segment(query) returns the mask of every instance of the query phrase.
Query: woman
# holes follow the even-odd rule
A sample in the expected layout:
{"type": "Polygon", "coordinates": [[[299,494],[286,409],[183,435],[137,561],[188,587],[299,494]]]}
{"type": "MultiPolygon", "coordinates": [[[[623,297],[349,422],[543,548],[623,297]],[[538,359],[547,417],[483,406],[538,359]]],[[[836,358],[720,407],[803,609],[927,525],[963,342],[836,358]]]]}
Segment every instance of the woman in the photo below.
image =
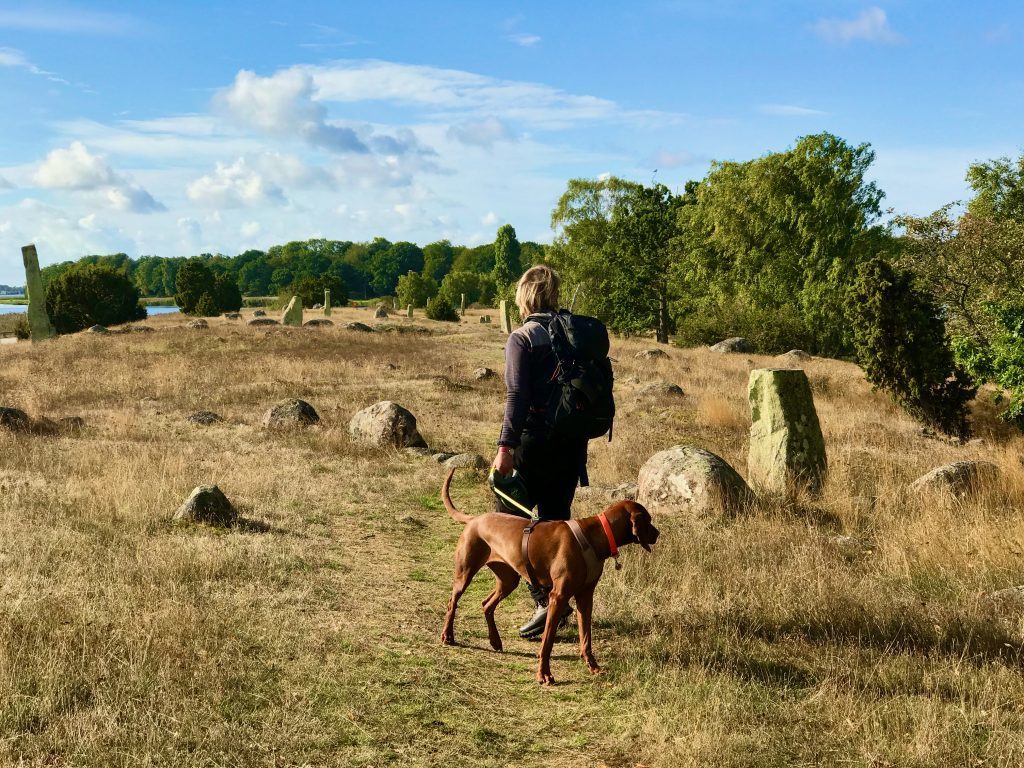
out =
{"type": "MultiPolygon", "coordinates": [[[[524,320],[522,326],[510,335],[505,348],[505,375],[507,394],[504,417],[493,466],[497,472],[507,476],[514,468],[519,473],[541,520],[568,520],[577,484],[586,472],[587,440],[551,434],[544,418],[546,407],[557,383],[555,374],[558,363],[552,349],[547,326],[558,309],[560,278],[556,271],[545,265],[538,265],[526,271],[517,284],[515,302],[524,320]]],[[[546,620],[546,591],[531,588],[531,594],[538,607],[533,618],[519,630],[522,637],[533,638],[542,635],[546,620]]],[[[514,511],[501,507],[499,502],[499,511],[514,511]]]]}

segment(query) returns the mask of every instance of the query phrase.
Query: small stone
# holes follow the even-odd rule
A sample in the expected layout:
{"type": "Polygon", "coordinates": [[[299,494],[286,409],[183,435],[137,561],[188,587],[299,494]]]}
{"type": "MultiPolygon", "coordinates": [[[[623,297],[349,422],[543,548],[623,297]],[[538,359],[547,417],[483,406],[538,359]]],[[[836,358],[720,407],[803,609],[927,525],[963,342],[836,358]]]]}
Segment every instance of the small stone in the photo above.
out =
{"type": "Polygon", "coordinates": [[[154,331],[152,327],[144,325],[133,325],[126,327],[126,331],[130,333],[150,333],[154,331]]]}
{"type": "Polygon", "coordinates": [[[909,490],[920,495],[930,492],[948,492],[958,497],[977,491],[985,484],[996,481],[1000,475],[999,467],[991,462],[983,461],[962,461],[938,467],[925,474],[910,484],[909,490]]]}
{"type": "Polygon", "coordinates": [[[344,325],[343,327],[348,330],[363,332],[373,332],[373,329],[369,326],[363,323],[359,322],[351,322],[344,325]]]}
{"type": "Polygon", "coordinates": [[[172,520],[177,523],[204,523],[224,527],[229,527],[235,524],[238,518],[238,512],[219,488],[215,485],[206,485],[195,488],[189,497],[175,513],[172,520]]]}
{"type": "Polygon", "coordinates": [[[418,458],[424,458],[432,455],[429,448],[425,447],[407,447],[402,450],[405,454],[418,458]]]}
{"type": "Polygon", "coordinates": [[[449,458],[443,462],[443,466],[448,469],[462,468],[481,469],[486,469],[489,465],[486,459],[478,454],[467,453],[458,454],[449,458]]]}
{"type": "Polygon", "coordinates": [[[753,347],[749,341],[742,337],[733,337],[719,342],[709,348],[710,350],[717,353],[744,353],[749,354],[754,352],[753,347]]]}
{"type": "Polygon", "coordinates": [[[489,315],[481,315],[478,321],[482,324],[490,324],[491,322],[491,316],[489,315]]]}
{"type": "Polygon", "coordinates": [[[784,365],[800,365],[810,361],[814,358],[808,353],[799,349],[793,349],[785,353],[776,357],[775,360],[784,365]]]}
{"type": "Polygon", "coordinates": [[[638,390],[638,396],[661,396],[680,397],[684,396],[684,392],[679,385],[663,381],[649,384],[638,390]]]}
{"type": "Polygon", "coordinates": [[[474,380],[488,380],[496,377],[496,373],[492,369],[485,367],[481,367],[474,370],[472,375],[473,375],[474,380]]]}
{"type": "Polygon", "coordinates": [[[187,327],[191,329],[205,329],[209,328],[209,324],[204,318],[198,318],[187,323],[187,327]]]}
{"type": "Polygon", "coordinates": [[[383,305],[379,305],[376,309],[374,313],[374,318],[378,319],[388,318],[388,313],[383,305]]]}
{"type": "Polygon", "coordinates": [[[326,318],[315,318],[305,322],[303,327],[329,327],[334,325],[333,321],[326,318]]]}
{"type": "Polygon", "coordinates": [[[110,330],[104,326],[97,324],[90,327],[86,331],[90,333],[105,335],[110,333],[110,330]]]}
{"type": "Polygon", "coordinates": [[[656,348],[652,348],[636,353],[635,358],[648,360],[657,359],[664,359],[669,357],[667,353],[664,350],[656,348]]]}
{"type": "Polygon", "coordinates": [[[442,464],[449,459],[453,458],[456,454],[448,452],[438,452],[433,454],[432,454],[431,458],[438,463],[442,464]]]}
{"type": "Polygon", "coordinates": [[[313,310],[322,310],[323,308],[323,304],[319,303],[315,303],[311,308],[313,310]]]}
{"type": "Polygon", "coordinates": [[[314,407],[304,400],[292,398],[281,401],[265,413],[262,422],[263,427],[274,428],[302,427],[319,423],[320,418],[314,407]]]}
{"type": "Polygon", "coordinates": [[[427,447],[418,430],[415,416],[405,408],[391,401],[381,401],[354,414],[349,425],[349,433],[356,441],[382,448],[427,447]]]}
{"type": "Polygon", "coordinates": [[[4,428],[9,430],[18,432],[30,430],[32,423],[31,418],[23,411],[19,409],[10,407],[0,407],[0,428],[4,428]]]}
{"type": "Polygon", "coordinates": [[[247,326],[276,326],[280,324],[277,320],[268,317],[264,316],[255,317],[247,322],[247,326]]]}
{"type": "Polygon", "coordinates": [[[194,413],[187,417],[187,421],[191,423],[206,426],[223,421],[222,417],[214,412],[206,410],[202,410],[194,413]]]}
{"type": "Polygon", "coordinates": [[[253,312],[253,317],[255,318],[264,317],[266,316],[266,312],[262,309],[258,309],[253,312]]]}
{"type": "Polygon", "coordinates": [[[242,316],[239,312],[228,312],[223,314],[223,318],[230,320],[240,320],[242,316]]]}
{"type": "Polygon", "coordinates": [[[412,527],[422,529],[427,527],[426,523],[417,518],[407,514],[397,517],[396,519],[398,523],[412,527]]]}
{"type": "Polygon", "coordinates": [[[395,365],[396,364],[390,362],[386,362],[380,366],[381,370],[388,371],[394,371],[399,369],[399,366],[395,365]]]}

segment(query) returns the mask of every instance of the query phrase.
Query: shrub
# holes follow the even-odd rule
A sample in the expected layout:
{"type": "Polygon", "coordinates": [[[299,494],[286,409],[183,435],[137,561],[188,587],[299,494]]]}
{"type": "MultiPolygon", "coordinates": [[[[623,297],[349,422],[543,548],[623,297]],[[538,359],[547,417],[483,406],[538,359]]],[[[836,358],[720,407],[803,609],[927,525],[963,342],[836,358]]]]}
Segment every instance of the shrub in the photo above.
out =
{"type": "Polygon", "coordinates": [[[214,317],[221,314],[219,304],[212,294],[208,293],[204,293],[197,302],[190,314],[202,317],[214,317]]]}
{"type": "Polygon", "coordinates": [[[452,306],[458,306],[461,302],[461,296],[465,294],[467,305],[479,301],[481,296],[481,276],[475,272],[465,271],[454,271],[448,273],[443,279],[438,293],[444,296],[452,306]]]}
{"type": "Polygon", "coordinates": [[[306,275],[299,278],[292,283],[288,290],[284,291],[281,296],[281,305],[286,306],[292,295],[300,297],[304,308],[310,308],[318,304],[322,304],[325,298],[324,291],[331,290],[331,306],[343,306],[347,304],[347,286],[341,278],[333,274],[326,273],[317,278],[306,275]]]}
{"type": "Polygon", "coordinates": [[[214,292],[213,296],[218,311],[217,314],[225,312],[236,312],[240,310],[242,306],[242,296],[238,286],[234,279],[228,274],[224,274],[216,277],[214,284],[214,292]]]}
{"type": "Polygon", "coordinates": [[[856,356],[871,383],[890,392],[896,402],[913,416],[946,434],[962,438],[968,435],[967,404],[976,395],[977,389],[970,375],[957,365],[946,337],[944,321],[931,297],[913,286],[911,273],[897,270],[881,258],[875,258],[860,266],[847,300],[847,316],[852,329],[856,356]]]}
{"type": "Polygon", "coordinates": [[[410,272],[399,277],[396,290],[398,307],[406,307],[410,304],[417,308],[425,307],[430,299],[438,293],[438,285],[434,279],[417,272],[410,272]]]}
{"type": "Polygon", "coordinates": [[[428,301],[426,308],[426,315],[429,319],[443,321],[459,322],[459,316],[449,300],[440,293],[428,301]]]}
{"type": "Polygon", "coordinates": [[[778,354],[797,347],[818,354],[813,335],[806,326],[798,308],[788,304],[778,308],[768,308],[753,305],[741,299],[736,298],[717,306],[711,311],[683,313],[676,318],[676,343],[682,346],[710,345],[731,337],[740,336],[748,339],[758,352],[764,354],[778,354]]]}
{"type": "Polygon", "coordinates": [[[206,294],[215,297],[216,293],[216,282],[214,276],[203,262],[198,259],[190,259],[180,266],[176,276],[176,285],[175,302],[184,314],[194,315],[198,314],[197,308],[201,298],[206,294]]]}
{"type": "Polygon", "coordinates": [[[16,338],[20,340],[26,340],[30,339],[30,327],[28,322],[27,315],[21,315],[15,320],[13,331],[16,338]]]}
{"type": "Polygon", "coordinates": [[[72,333],[98,324],[108,326],[143,319],[147,316],[146,310],[140,305],[138,288],[123,274],[105,266],[87,264],[74,267],[58,275],[51,281],[46,290],[47,311],[58,333],[72,333]]]}

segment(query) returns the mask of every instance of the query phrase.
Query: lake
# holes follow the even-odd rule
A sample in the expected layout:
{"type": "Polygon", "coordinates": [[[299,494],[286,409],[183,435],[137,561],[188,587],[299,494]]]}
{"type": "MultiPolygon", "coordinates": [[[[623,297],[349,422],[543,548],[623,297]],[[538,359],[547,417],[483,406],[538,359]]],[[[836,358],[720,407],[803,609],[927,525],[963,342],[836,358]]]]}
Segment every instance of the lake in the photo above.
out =
{"type": "MultiPolygon", "coordinates": [[[[150,306],[146,308],[150,316],[154,315],[174,313],[181,311],[175,306],[150,306]]],[[[0,314],[5,314],[22,313],[27,312],[27,305],[20,305],[0,304],[0,314]]]]}

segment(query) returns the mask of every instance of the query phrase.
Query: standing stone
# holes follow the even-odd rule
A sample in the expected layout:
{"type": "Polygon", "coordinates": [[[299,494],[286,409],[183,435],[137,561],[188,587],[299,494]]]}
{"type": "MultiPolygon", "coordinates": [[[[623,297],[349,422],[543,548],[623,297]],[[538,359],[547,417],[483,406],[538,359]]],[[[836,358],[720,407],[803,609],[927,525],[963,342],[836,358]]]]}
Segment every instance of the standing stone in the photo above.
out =
{"type": "Polygon", "coordinates": [[[293,296],[286,308],[282,320],[282,324],[292,326],[301,327],[303,323],[303,309],[301,300],[298,296],[293,296]]]}
{"type": "Polygon", "coordinates": [[[802,369],[753,369],[750,374],[748,393],[752,416],[748,462],[748,478],[755,489],[787,494],[796,485],[802,485],[814,494],[820,492],[827,472],[825,445],[808,380],[802,369]]]}
{"type": "Polygon", "coordinates": [[[499,312],[502,332],[508,334],[512,333],[511,321],[506,300],[501,300],[499,307],[499,312]]]}
{"type": "Polygon", "coordinates": [[[461,293],[460,310],[460,316],[464,317],[466,309],[466,302],[465,293],[461,293]]]}
{"type": "Polygon", "coordinates": [[[48,316],[45,306],[45,298],[38,261],[38,256],[35,246],[30,244],[22,248],[23,259],[26,275],[26,297],[28,301],[28,320],[32,343],[56,337],[56,331],[48,316]]]}
{"type": "Polygon", "coordinates": [[[331,314],[331,296],[330,289],[325,289],[324,294],[324,316],[328,318],[331,314]]]}
{"type": "Polygon", "coordinates": [[[414,316],[413,304],[409,304],[407,308],[407,318],[412,319],[414,316]]]}

